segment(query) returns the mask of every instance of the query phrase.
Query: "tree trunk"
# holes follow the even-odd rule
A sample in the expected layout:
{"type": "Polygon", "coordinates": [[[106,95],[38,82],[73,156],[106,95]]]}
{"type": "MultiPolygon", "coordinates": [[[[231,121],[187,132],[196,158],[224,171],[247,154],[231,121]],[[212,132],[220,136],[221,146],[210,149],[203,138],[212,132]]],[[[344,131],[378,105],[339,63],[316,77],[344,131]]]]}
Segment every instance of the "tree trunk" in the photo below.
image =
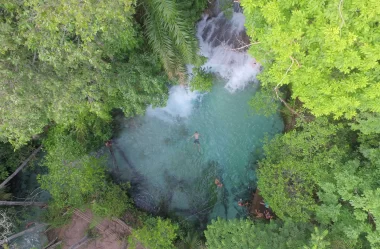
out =
{"type": "Polygon", "coordinates": [[[92,239],[87,237],[89,236],[85,235],[82,239],[70,247],[69,249],[78,249],[87,243],[92,239]]]}
{"type": "Polygon", "coordinates": [[[60,245],[61,243],[62,245],[62,241],[58,241],[57,243],[53,244],[46,248],[47,249],[53,249],[60,245]]]}
{"type": "Polygon", "coordinates": [[[41,150],[42,146],[41,144],[24,162],[18,167],[12,175],[11,175],[4,181],[0,185],[0,189],[5,187],[6,184],[16,175],[21,171],[34,156],[41,150]]]}
{"type": "Polygon", "coordinates": [[[28,201],[24,202],[20,201],[0,201],[0,206],[35,206],[42,207],[47,206],[47,203],[43,202],[38,202],[28,201]]]}
{"type": "Polygon", "coordinates": [[[277,87],[275,87],[274,90],[276,94],[276,95],[278,98],[290,112],[298,117],[300,117],[300,116],[294,109],[290,107],[288,103],[283,99],[280,97],[279,92],[277,87]]]}
{"type": "Polygon", "coordinates": [[[44,224],[36,224],[34,227],[30,228],[18,233],[11,236],[4,240],[0,240],[0,245],[5,244],[3,243],[7,243],[11,240],[17,238],[26,234],[29,233],[33,232],[38,229],[46,225],[44,224]]]}

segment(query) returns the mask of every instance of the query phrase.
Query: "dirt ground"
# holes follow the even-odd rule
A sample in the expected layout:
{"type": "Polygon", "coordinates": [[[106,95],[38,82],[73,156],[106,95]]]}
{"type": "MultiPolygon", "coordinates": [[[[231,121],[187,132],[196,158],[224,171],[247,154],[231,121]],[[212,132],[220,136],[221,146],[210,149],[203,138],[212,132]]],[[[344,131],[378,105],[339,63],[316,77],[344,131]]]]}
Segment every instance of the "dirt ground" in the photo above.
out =
{"type": "MultiPolygon", "coordinates": [[[[118,219],[105,219],[97,221],[93,216],[93,214],[89,211],[82,212],[76,209],[70,223],[60,229],[56,229],[50,233],[50,239],[58,237],[57,241],[61,241],[62,249],[127,249],[128,247],[127,239],[130,234],[132,229],[122,221],[118,219]]],[[[145,249],[141,246],[138,246],[137,249],[145,249]]]]}

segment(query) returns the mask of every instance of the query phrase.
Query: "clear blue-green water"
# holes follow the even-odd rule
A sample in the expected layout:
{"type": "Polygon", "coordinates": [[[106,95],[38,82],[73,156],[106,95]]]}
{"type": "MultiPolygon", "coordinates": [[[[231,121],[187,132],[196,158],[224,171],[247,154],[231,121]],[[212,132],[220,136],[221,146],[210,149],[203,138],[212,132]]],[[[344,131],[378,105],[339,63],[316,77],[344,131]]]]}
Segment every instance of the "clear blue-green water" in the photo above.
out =
{"type": "Polygon", "coordinates": [[[200,94],[192,93],[178,86],[172,87],[167,107],[153,110],[149,109],[146,115],[123,121],[124,126],[119,136],[114,139],[113,149],[116,161],[111,163],[115,168],[114,172],[120,180],[132,182],[132,195],[137,206],[153,213],[175,215],[180,216],[186,219],[204,223],[215,217],[232,218],[245,216],[246,210],[236,204],[240,198],[248,198],[255,186],[256,179],[254,168],[254,163],[260,156],[264,136],[271,137],[283,130],[283,124],[279,115],[268,117],[255,114],[248,104],[249,100],[254,96],[255,87],[251,85],[242,91],[231,93],[224,88],[225,82],[218,81],[209,94],[200,94]],[[200,133],[200,150],[195,146],[191,137],[196,130],[200,133]],[[223,183],[223,187],[219,188],[214,183],[216,177],[223,183]]]}

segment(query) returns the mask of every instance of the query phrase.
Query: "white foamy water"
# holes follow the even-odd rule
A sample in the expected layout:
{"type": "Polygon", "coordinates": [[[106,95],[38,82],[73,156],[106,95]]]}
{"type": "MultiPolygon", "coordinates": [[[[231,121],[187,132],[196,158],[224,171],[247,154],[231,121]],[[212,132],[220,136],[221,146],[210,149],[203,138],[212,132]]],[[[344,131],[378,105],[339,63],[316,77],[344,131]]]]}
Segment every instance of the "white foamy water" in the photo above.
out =
{"type": "MultiPolygon", "coordinates": [[[[197,37],[199,41],[201,55],[208,58],[206,63],[201,67],[208,71],[217,74],[226,80],[225,88],[232,92],[244,89],[248,84],[256,81],[256,76],[260,70],[260,65],[250,56],[245,51],[245,49],[237,49],[246,45],[244,22],[245,22],[245,16],[241,13],[234,12],[232,17],[229,21],[222,12],[216,18],[210,18],[205,14],[197,27],[197,37]]],[[[163,108],[154,108],[149,107],[146,112],[147,116],[154,116],[168,122],[172,122],[178,118],[186,118],[190,116],[192,111],[195,100],[202,96],[197,92],[192,92],[187,87],[179,86],[173,86],[170,90],[167,106],[163,108]]],[[[190,77],[193,65],[188,65],[187,70],[190,77]]]]}
{"type": "Polygon", "coordinates": [[[165,121],[170,121],[168,122],[175,120],[172,118],[184,118],[189,117],[191,113],[193,108],[193,104],[194,100],[198,98],[200,95],[199,93],[190,91],[188,88],[181,86],[172,86],[169,92],[169,98],[165,107],[161,108],[154,108],[149,107],[146,112],[147,116],[154,116],[159,118],[165,121]]]}
{"type": "Polygon", "coordinates": [[[244,37],[244,26],[245,18],[243,14],[234,12],[231,20],[226,19],[222,12],[216,18],[209,18],[206,14],[198,24],[197,31],[197,36],[200,46],[200,54],[208,58],[208,60],[202,67],[207,71],[219,74],[222,77],[227,80],[225,87],[231,92],[243,89],[250,83],[256,81],[256,76],[260,70],[260,65],[250,56],[245,51],[245,49],[237,49],[245,46],[246,41],[243,41],[244,37]]]}

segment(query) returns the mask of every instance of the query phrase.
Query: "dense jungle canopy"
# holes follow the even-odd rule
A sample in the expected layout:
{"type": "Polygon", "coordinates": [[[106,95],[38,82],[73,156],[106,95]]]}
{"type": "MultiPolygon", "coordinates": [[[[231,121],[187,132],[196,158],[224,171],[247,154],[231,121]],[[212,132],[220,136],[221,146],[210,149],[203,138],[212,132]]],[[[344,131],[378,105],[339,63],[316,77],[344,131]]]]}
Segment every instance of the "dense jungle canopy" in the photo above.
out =
{"type": "MultiPolygon", "coordinates": [[[[125,117],[144,114],[148,106],[165,106],[168,96],[168,86],[187,82],[186,64],[201,65],[202,59],[198,54],[195,24],[209,4],[207,0],[114,0],[110,1],[42,0],[1,0],[0,7],[0,181],[4,180],[42,143],[44,152],[37,161],[48,171],[38,177],[40,187],[48,191],[51,197],[46,217],[47,223],[63,225],[62,215],[70,209],[87,207],[100,217],[122,217],[127,211],[136,216],[136,227],[129,240],[132,246],[138,241],[148,248],[259,248],[263,249],[280,248],[380,248],[380,161],[380,0],[283,0],[248,0],[234,1],[242,6],[245,18],[245,28],[250,41],[248,53],[262,65],[263,70],[258,76],[261,87],[250,103],[254,110],[267,114],[280,111],[288,128],[285,132],[265,141],[263,158],[255,163],[258,179],[257,186],[266,203],[276,216],[266,221],[254,215],[245,219],[213,220],[204,232],[178,220],[152,216],[136,210],[128,192],[131,186],[114,182],[106,170],[107,164],[105,159],[97,155],[97,151],[114,133],[114,112],[122,112],[125,117]]],[[[198,77],[194,77],[192,89],[211,90],[211,76],[197,67],[198,77]]],[[[1,191],[1,201],[11,197],[1,191]]],[[[231,8],[233,1],[225,1],[231,8]]]]}

